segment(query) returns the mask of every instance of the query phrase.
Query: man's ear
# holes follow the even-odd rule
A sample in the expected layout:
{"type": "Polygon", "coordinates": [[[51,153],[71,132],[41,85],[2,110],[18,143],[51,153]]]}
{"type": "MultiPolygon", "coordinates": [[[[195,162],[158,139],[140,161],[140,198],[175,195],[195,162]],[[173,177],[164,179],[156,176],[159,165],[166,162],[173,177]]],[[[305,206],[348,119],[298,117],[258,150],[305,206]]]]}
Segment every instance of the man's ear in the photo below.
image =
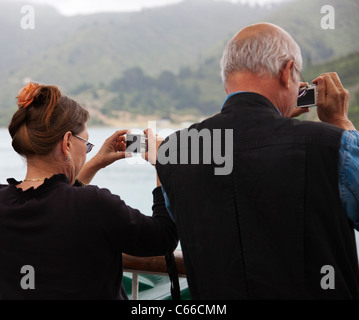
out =
{"type": "Polygon", "coordinates": [[[292,75],[292,74],[294,66],[294,62],[295,61],[291,60],[286,63],[286,64],[280,75],[280,81],[281,85],[288,89],[289,89],[291,81],[292,80],[293,82],[292,75]]]}

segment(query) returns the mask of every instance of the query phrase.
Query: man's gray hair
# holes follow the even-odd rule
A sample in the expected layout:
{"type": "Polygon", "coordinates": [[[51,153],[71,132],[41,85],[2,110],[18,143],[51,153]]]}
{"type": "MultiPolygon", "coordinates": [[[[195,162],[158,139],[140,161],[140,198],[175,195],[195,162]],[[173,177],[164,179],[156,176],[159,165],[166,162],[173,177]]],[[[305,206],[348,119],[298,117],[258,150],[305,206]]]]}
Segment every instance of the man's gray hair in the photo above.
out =
{"type": "Polygon", "coordinates": [[[278,27],[276,32],[274,28],[264,28],[260,31],[253,33],[246,37],[233,37],[225,47],[221,61],[221,72],[223,83],[226,83],[229,74],[233,72],[249,71],[260,76],[267,74],[273,77],[278,76],[285,66],[288,61],[294,60],[296,72],[293,72],[294,79],[298,80],[298,73],[301,69],[302,65],[302,60],[301,51],[299,47],[292,37],[285,31],[278,27]]]}

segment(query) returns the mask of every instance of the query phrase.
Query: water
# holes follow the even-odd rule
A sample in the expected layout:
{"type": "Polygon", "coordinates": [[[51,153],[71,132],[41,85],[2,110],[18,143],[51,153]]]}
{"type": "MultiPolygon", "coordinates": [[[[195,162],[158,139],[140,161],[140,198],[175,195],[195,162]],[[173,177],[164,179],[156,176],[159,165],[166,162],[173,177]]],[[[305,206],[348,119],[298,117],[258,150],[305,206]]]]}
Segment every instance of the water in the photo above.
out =
{"type": "MultiPolygon", "coordinates": [[[[143,214],[152,215],[152,191],[156,186],[156,175],[154,167],[144,160],[139,155],[135,157],[118,161],[109,166],[98,173],[91,183],[108,189],[113,193],[118,195],[129,205],[140,210],[143,214]]],[[[21,157],[14,152],[11,146],[11,140],[8,131],[4,128],[0,128],[0,183],[6,183],[6,178],[12,177],[18,180],[22,180],[26,173],[26,163],[21,157]]],[[[140,290],[139,299],[170,299],[170,286],[168,277],[164,277],[151,275],[140,275],[140,290]]],[[[89,141],[96,145],[93,150],[88,156],[88,159],[95,155],[105,140],[117,130],[110,128],[88,128],[89,134],[89,141]]],[[[186,279],[180,279],[182,298],[189,298],[188,286],[186,279]]],[[[124,284],[127,292],[131,298],[131,274],[124,273],[124,284]]],[[[172,130],[163,130],[158,133],[164,137],[174,131],[172,130]]],[[[359,243],[359,233],[355,232],[357,243],[359,243]]]]}

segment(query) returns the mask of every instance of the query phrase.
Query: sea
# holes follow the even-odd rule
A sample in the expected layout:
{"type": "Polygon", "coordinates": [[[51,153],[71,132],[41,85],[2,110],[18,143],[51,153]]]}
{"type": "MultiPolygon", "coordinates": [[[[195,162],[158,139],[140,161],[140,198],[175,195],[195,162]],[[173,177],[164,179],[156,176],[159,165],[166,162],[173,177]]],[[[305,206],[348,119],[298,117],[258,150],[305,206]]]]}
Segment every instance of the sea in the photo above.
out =
{"type": "MultiPolygon", "coordinates": [[[[136,155],[131,158],[123,159],[118,161],[99,171],[92,181],[92,184],[109,189],[112,193],[120,196],[129,206],[139,209],[144,215],[152,215],[152,191],[156,186],[156,175],[155,168],[147,162],[140,155],[136,155]]],[[[7,128],[0,128],[0,183],[5,184],[7,178],[11,177],[21,181],[26,175],[26,161],[13,150],[11,144],[11,138],[8,132],[7,128]]],[[[139,300],[171,300],[170,287],[170,283],[168,277],[155,275],[141,274],[139,277],[139,300]]],[[[107,138],[120,128],[96,127],[92,128],[88,126],[89,137],[89,141],[95,145],[93,149],[88,155],[88,160],[95,155],[107,138]]],[[[130,299],[132,295],[131,288],[132,274],[125,272],[123,284],[130,299]]],[[[181,295],[182,299],[190,299],[187,281],[185,278],[180,278],[181,295]]],[[[160,129],[156,131],[160,136],[165,137],[177,129],[160,129]]],[[[136,133],[140,132],[145,128],[134,128],[131,133],[136,133]]],[[[358,251],[359,233],[355,232],[358,251]]],[[[180,242],[177,250],[181,250],[180,242]]]]}

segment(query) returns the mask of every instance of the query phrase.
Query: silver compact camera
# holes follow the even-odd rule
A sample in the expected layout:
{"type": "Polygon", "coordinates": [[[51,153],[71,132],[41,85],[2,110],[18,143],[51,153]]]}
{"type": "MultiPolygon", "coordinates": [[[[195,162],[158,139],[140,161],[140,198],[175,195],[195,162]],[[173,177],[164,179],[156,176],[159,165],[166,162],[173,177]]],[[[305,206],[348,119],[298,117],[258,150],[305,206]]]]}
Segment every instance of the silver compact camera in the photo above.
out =
{"type": "Polygon", "coordinates": [[[316,106],[317,102],[318,92],[317,86],[315,85],[308,85],[308,86],[300,88],[298,95],[297,106],[298,107],[311,107],[316,106]]]}
{"type": "Polygon", "coordinates": [[[142,134],[132,134],[128,133],[127,135],[126,133],[126,152],[133,153],[144,153],[148,151],[148,146],[147,139],[146,135],[142,134]]]}

